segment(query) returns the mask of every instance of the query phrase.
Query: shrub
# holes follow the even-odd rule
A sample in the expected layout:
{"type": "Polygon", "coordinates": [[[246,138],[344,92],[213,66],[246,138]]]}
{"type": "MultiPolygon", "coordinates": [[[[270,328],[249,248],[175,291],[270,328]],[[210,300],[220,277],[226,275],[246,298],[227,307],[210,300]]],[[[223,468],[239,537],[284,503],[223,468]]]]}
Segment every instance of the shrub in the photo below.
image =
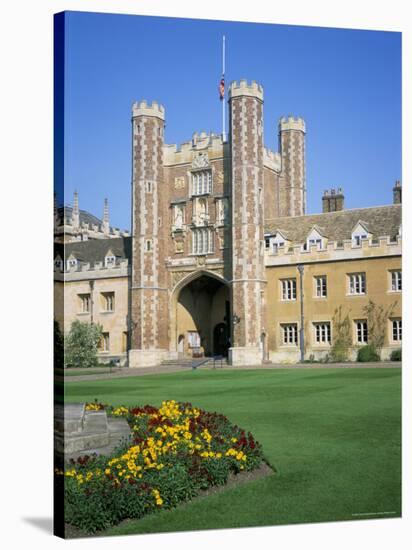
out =
{"type": "Polygon", "coordinates": [[[164,402],[160,408],[150,406],[129,408],[123,407],[109,407],[97,402],[85,404],[89,411],[105,409],[109,415],[126,418],[133,434],[133,441],[116,450],[111,456],[81,457],[67,466],[65,471],[57,469],[58,482],[64,482],[65,504],[65,521],[89,533],[104,529],[127,518],[138,518],[161,509],[174,507],[180,503],[197,495],[199,491],[214,485],[222,485],[226,483],[231,472],[235,474],[243,470],[252,470],[260,466],[263,460],[262,448],[251,434],[232,424],[225,416],[215,413],[210,413],[194,407],[190,403],[164,402]]]}
{"type": "Polygon", "coordinates": [[[333,331],[334,336],[331,351],[331,359],[335,362],[342,362],[348,360],[348,353],[351,343],[351,332],[349,314],[343,315],[342,305],[338,308],[336,308],[332,319],[333,331]]]}
{"type": "Polygon", "coordinates": [[[357,359],[358,362],[373,362],[380,361],[380,357],[374,347],[370,345],[367,345],[362,347],[358,350],[357,359]]]}
{"type": "Polygon", "coordinates": [[[102,334],[102,327],[97,324],[91,324],[75,320],[72,324],[69,332],[64,341],[64,352],[65,350],[64,361],[65,367],[69,367],[88,368],[98,366],[97,355],[98,347],[102,334]]]}
{"type": "Polygon", "coordinates": [[[390,355],[390,360],[393,361],[402,361],[402,349],[400,348],[397,349],[392,351],[390,355]]]}

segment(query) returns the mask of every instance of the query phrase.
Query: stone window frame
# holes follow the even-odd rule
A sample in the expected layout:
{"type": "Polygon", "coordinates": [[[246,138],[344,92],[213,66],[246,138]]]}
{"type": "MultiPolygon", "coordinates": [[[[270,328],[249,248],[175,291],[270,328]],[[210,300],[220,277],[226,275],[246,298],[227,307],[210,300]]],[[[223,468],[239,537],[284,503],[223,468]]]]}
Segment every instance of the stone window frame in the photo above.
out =
{"type": "Polygon", "coordinates": [[[297,282],[296,277],[290,277],[286,278],[279,279],[280,285],[280,300],[286,302],[296,301],[297,297],[297,282]]]}
{"type": "Polygon", "coordinates": [[[152,244],[152,239],[146,239],[145,241],[145,245],[144,252],[152,252],[153,249],[152,244]]]}
{"type": "Polygon", "coordinates": [[[316,275],[313,277],[314,283],[314,290],[313,297],[317,299],[326,299],[328,296],[328,294],[327,275],[316,275]],[[324,280],[324,286],[321,282],[321,285],[318,284],[320,280],[324,280]],[[324,295],[323,293],[324,290],[324,295]]]}
{"type": "Polygon", "coordinates": [[[101,341],[100,339],[99,345],[99,349],[100,353],[109,353],[110,351],[110,332],[102,332],[101,341]]]}
{"type": "Polygon", "coordinates": [[[80,307],[80,311],[78,311],[78,315],[87,315],[91,313],[91,293],[89,292],[84,292],[86,293],[81,293],[77,294],[78,299],[80,307]]]}
{"type": "Polygon", "coordinates": [[[356,319],[353,321],[354,325],[354,340],[357,345],[368,345],[368,326],[367,319],[356,319]]]}
{"type": "Polygon", "coordinates": [[[102,308],[101,313],[113,313],[115,310],[115,292],[113,291],[103,291],[99,294],[101,294],[101,300],[102,308]]]}
{"type": "Polygon", "coordinates": [[[312,338],[312,342],[314,346],[325,346],[330,347],[332,343],[332,324],[330,320],[323,321],[313,321],[312,324],[313,329],[312,338]]]}
{"type": "Polygon", "coordinates": [[[214,232],[211,227],[207,226],[203,227],[195,227],[191,229],[192,249],[192,255],[202,255],[213,254],[214,250],[214,232]],[[204,235],[207,235],[207,240],[205,240],[204,235]],[[202,235],[202,239],[200,241],[199,236],[202,235]]]}
{"type": "Polygon", "coordinates": [[[297,348],[299,343],[299,324],[296,322],[279,322],[280,334],[280,345],[284,347],[290,347],[297,348]]]}
{"type": "Polygon", "coordinates": [[[390,342],[391,344],[400,345],[402,342],[402,318],[400,317],[389,318],[390,326],[390,342]]]}
{"type": "Polygon", "coordinates": [[[211,195],[213,190],[213,174],[211,168],[205,168],[191,171],[191,196],[193,197],[205,195],[211,195]]]}
{"type": "Polygon", "coordinates": [[[347,292],[347,296],[363,296],[367,294],[366,277],[366,272],[356,272],[347,274],[348,282],[347,292]]]}
{"type": "Polygon", "coordinates": [[[396,269],[392,269],[388,270],[389,276],[389,292],[392,293],[401,293],[402,291],[402,271],[401,267],[396,269]]]}

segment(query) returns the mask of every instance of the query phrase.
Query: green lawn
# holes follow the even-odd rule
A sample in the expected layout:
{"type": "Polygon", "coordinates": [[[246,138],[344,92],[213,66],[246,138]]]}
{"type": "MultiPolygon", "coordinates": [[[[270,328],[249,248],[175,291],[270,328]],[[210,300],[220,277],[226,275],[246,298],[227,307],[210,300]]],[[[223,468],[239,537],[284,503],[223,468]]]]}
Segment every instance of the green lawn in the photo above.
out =
{"type": "Polygon", "coordinates": [[[142,533],[327,521],[383,517],[399,517],[401,513],[400,461],[401,447],[400,441],[401,415],[400,391],[401,369],[359,369],[239,370],[203,370],[100,381],[66,382],[66,401],[88,401],[96,399],[116,405],[158,404],[165,399],[188,401],[207,410],[223,412],[232,421],[252,432],[262,444],[267,459],[278,470],[275,475],[185,504],[174,510],[161,512],[138,521],[130,521],[109,530],[106,534],[142,533]]]}

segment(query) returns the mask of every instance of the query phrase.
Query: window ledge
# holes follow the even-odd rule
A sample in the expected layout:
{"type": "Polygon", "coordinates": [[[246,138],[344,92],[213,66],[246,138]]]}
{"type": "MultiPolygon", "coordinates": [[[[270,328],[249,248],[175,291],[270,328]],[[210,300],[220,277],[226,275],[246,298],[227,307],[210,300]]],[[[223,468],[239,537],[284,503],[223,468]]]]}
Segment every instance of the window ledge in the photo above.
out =
{"type": "Polygon", "coordinates": [[[110,314],[116,312],[113,310],[103,310],[98,313],[102,314],[110,314]]]}
{"type": "Polygon", "coordinates": [[[279,347],[284,348],[294,349],[298,350],[299,349],[298,344],[287,344],[281,343],[279,347]]]}

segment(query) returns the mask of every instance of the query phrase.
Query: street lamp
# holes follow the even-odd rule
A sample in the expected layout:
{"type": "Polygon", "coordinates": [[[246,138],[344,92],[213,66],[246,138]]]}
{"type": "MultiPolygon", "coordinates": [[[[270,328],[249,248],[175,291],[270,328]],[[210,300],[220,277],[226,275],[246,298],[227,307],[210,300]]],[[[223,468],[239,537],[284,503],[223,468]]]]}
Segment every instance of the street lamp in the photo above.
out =
{"type": "Polygon", "coordinates": [[[298,265],[297,268],[299,272],[300,278],[300,361],[303,362],[304,360],[304,351],[305,347],[304,340],[304,304],[303,299],[304,301],[303,290],[303,285],[304,265],[298,265]]]}

